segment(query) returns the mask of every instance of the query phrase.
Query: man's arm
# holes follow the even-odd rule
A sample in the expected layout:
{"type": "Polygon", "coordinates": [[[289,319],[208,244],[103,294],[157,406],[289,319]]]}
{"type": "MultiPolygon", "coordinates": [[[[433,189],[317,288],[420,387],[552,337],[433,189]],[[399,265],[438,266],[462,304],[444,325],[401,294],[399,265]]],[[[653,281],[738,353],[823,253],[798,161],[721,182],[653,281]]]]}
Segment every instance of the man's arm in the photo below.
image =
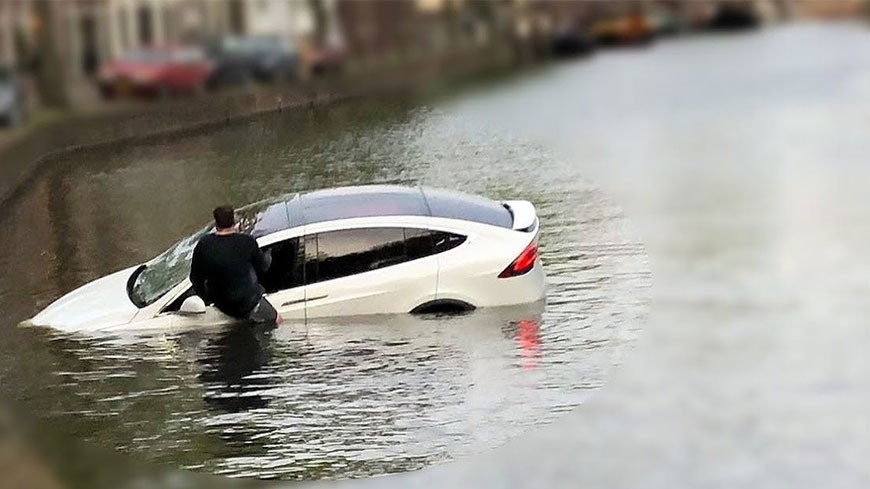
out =
{"type": "Polygon", "coordinates": [[[190,279],[195,293],[207,303],[209,302],[207,295],[206,283],[205,282],[204,267],[202,261],[200,245],[198,243],[194,250],[191,264],[190,279]]]}
{"type": "Polygon", "coordinates": [[[252,246],[252,263],[257,275],[261,280],[269,268],[272,260],[271,253],[262,251],[254,238],[251,238],[252,246]]]}

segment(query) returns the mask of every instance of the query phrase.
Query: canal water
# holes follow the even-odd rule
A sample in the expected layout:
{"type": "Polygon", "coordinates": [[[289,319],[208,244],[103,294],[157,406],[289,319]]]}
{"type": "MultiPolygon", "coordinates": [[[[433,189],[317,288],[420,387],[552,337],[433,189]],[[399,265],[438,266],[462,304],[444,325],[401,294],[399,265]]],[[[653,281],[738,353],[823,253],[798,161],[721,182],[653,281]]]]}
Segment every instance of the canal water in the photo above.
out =
{"type": "Polygon", "coordinates": [[[773,25],[756,32],[677,39],[644,49],[602,53],[588,62],[568,63],[459,100],[450,108],[487,126],[537,142],[598,185],[624,208],[646,247],[654,279],[649,319],[639,340],[603,389],[576,410],[495,450],[394,478],[342,485],[346,487],[452,487],[661,489],[684,488],[870,488],[870,327],[870,164],[870,31],[866,23],[773,25]]]}
{"type": "MultiPolygon", "coordinates": [[[[865,25],[782,25],[740,35],[700,36],[659,43],[647,49],[611,51],[434,99],[364,103],[269,117],[209,133],[148,145],[80,153],[43,171],[0,214],[0,311],[0,394],[50,455],[76,443],[151,461],[153,466],[193,468],[197,473],[291,479],[343,478],[427,468],[393,477],[355,481],[347,486],[394,487],[863,488],[870,486],[870,363],[867,359],[870,225],[870,125],[870,33],[865,25]],[[203,334],[177,337],[81,338],[16,327],[18,323],[64,292],[94,277],[148,258],[202,224],[216,201],[247,202],[291,190],[364,182],[422,183],[536,202],[543,219],[542,253],[550,288],[545,309],[485,312],[450,319],[374,318],[366,322],[291,325],[272,334],[203,334]]],[[[70,478],[85,477],[72,464],[103,473],[120,464],[100,456],[46,457],[70,478]]]]}
{"type": "Polygon", "coordinates": [[[466,111],[481,101],[476,88],[463,95],[420,100],[380,99],[264,117],[181,138],[76,152],[40,171],[0,213],[0,312],[0,399],[37,431],[49,464],[77,485],[87,470],[106,470],[102,456],[69,458],[54,447],[81,444],[166,467],[179,467],[202,473],[263,479],[335,479],[403,472],[489,450],[577,408],[604,384],[612,367],[620,362],[644,323],[651,292],[651,276],[644,249],[619,205],[584,178],[581,169],[553,156],[546,148],[482,123],[466,111]],[[145,261],[209,221],[211,208],[225,202],[241,205],[293,191],[366,183],[418,184],[455,189],[499,199],[526,199],[536,204],[542,223],[540,250],[548,280],[547,305],[476,311],[459,317],[390,316],[284,325],[276,331],[230,330],[167,335],[83,336],[17,325],[63,294],[107,273],[145,261]]]}

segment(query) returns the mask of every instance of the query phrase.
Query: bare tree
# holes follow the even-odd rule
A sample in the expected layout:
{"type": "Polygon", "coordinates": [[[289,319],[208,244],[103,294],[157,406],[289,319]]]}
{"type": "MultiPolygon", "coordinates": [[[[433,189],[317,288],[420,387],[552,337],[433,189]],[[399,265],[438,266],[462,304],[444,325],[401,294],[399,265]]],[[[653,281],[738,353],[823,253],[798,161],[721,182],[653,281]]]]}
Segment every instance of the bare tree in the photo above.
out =
{"type": "Polygon", "coordinates": [[[316,46],[323,46],[326,42],[328,25],[327,24],[328,21],[326,8],[322,0],[309,0],[309,6],[313,14],[314,26],[314,42],[316,46]]]}
{"type": "Polygon", "coordinates": [[[69,100],[63,64],[57,49],[57,44],[55,28],[60,17],[60,9],[64,7],[64,3],[50,0],[37,0],[34,4],[35,13],[40,22],[36,43],[38,59],[38,63],[36,67],[36,85],[42,105],[46,107],[65,108],[69,106],[69,100]]]}

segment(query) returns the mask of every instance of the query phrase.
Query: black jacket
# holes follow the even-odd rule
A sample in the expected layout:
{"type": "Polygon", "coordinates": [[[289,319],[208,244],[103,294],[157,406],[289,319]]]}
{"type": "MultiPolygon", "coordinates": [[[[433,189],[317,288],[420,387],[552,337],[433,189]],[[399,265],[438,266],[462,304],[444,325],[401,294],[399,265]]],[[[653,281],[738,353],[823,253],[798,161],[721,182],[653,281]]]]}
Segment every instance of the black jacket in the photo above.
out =
{"type": "Polygon", "coordinates": [[[270,261],[268,255],[264,254],[253,237],[243,234],[236,233],[225,235],[209,234],[200,239],[193,253],[190,276],[195,292],[207,303],[213,304],[226,314],[238,318],[244,318],[255,306],[262,295],[262,290],[259,284],[259,280],[269,267],[270,261]]]}

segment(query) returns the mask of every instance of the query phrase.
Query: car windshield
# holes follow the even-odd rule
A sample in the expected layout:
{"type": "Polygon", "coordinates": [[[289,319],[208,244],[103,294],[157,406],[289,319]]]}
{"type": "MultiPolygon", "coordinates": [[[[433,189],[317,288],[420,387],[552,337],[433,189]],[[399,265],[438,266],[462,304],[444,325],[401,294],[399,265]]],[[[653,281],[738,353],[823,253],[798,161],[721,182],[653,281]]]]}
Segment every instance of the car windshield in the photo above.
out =
{"type": "Polygon", "coordinates": [[[129,291],[131,301],[139,307],[144,307],[151,304],[168,292],[189,275],[191,259],[196,245],[201,237],[211,231],[213,227],[209,225],[196,233],[180,241],[150,262],[140,272],[129,291]]]}
{"type": "Polygon", "coordinates": [[[171,54],[167,52],[155,50],[137,50],[126,53],[122,58],[123,61],[147,64],[155,64],[167,62],[171,58],[171,54]]]}
{"type": "MultiPolygon", "coordinates": [[[[128,291],[131,301],[141,308],[152,304],[189,276],[194,248],[202,236],[213,231],[213,225],[209,225],[175,244],[163,253],[149,262],[138,273],[128,291]]],[[[284,202],[287,197],[279,197],[246,206],[235,211],[240,232],[252,235],[257,238],[289,227],[289,217],[284,202]]]]}
{"type": "Polygon", "coordinates": [[[273,50],[281,47],[280,38],[270,37],[247,37],[229,36],[222,38],[219,42],[219,46],[222,51],[233,54],[239,54],[273,50]]]}
{"type": "Polygon", "coordinates": [[[243,53],[245,48],[244,43],[242,38],[236,37],[225,37],[219,41],[217,45],[219,50],[226,53],[231,54],[238,54],[243,53]]]}

